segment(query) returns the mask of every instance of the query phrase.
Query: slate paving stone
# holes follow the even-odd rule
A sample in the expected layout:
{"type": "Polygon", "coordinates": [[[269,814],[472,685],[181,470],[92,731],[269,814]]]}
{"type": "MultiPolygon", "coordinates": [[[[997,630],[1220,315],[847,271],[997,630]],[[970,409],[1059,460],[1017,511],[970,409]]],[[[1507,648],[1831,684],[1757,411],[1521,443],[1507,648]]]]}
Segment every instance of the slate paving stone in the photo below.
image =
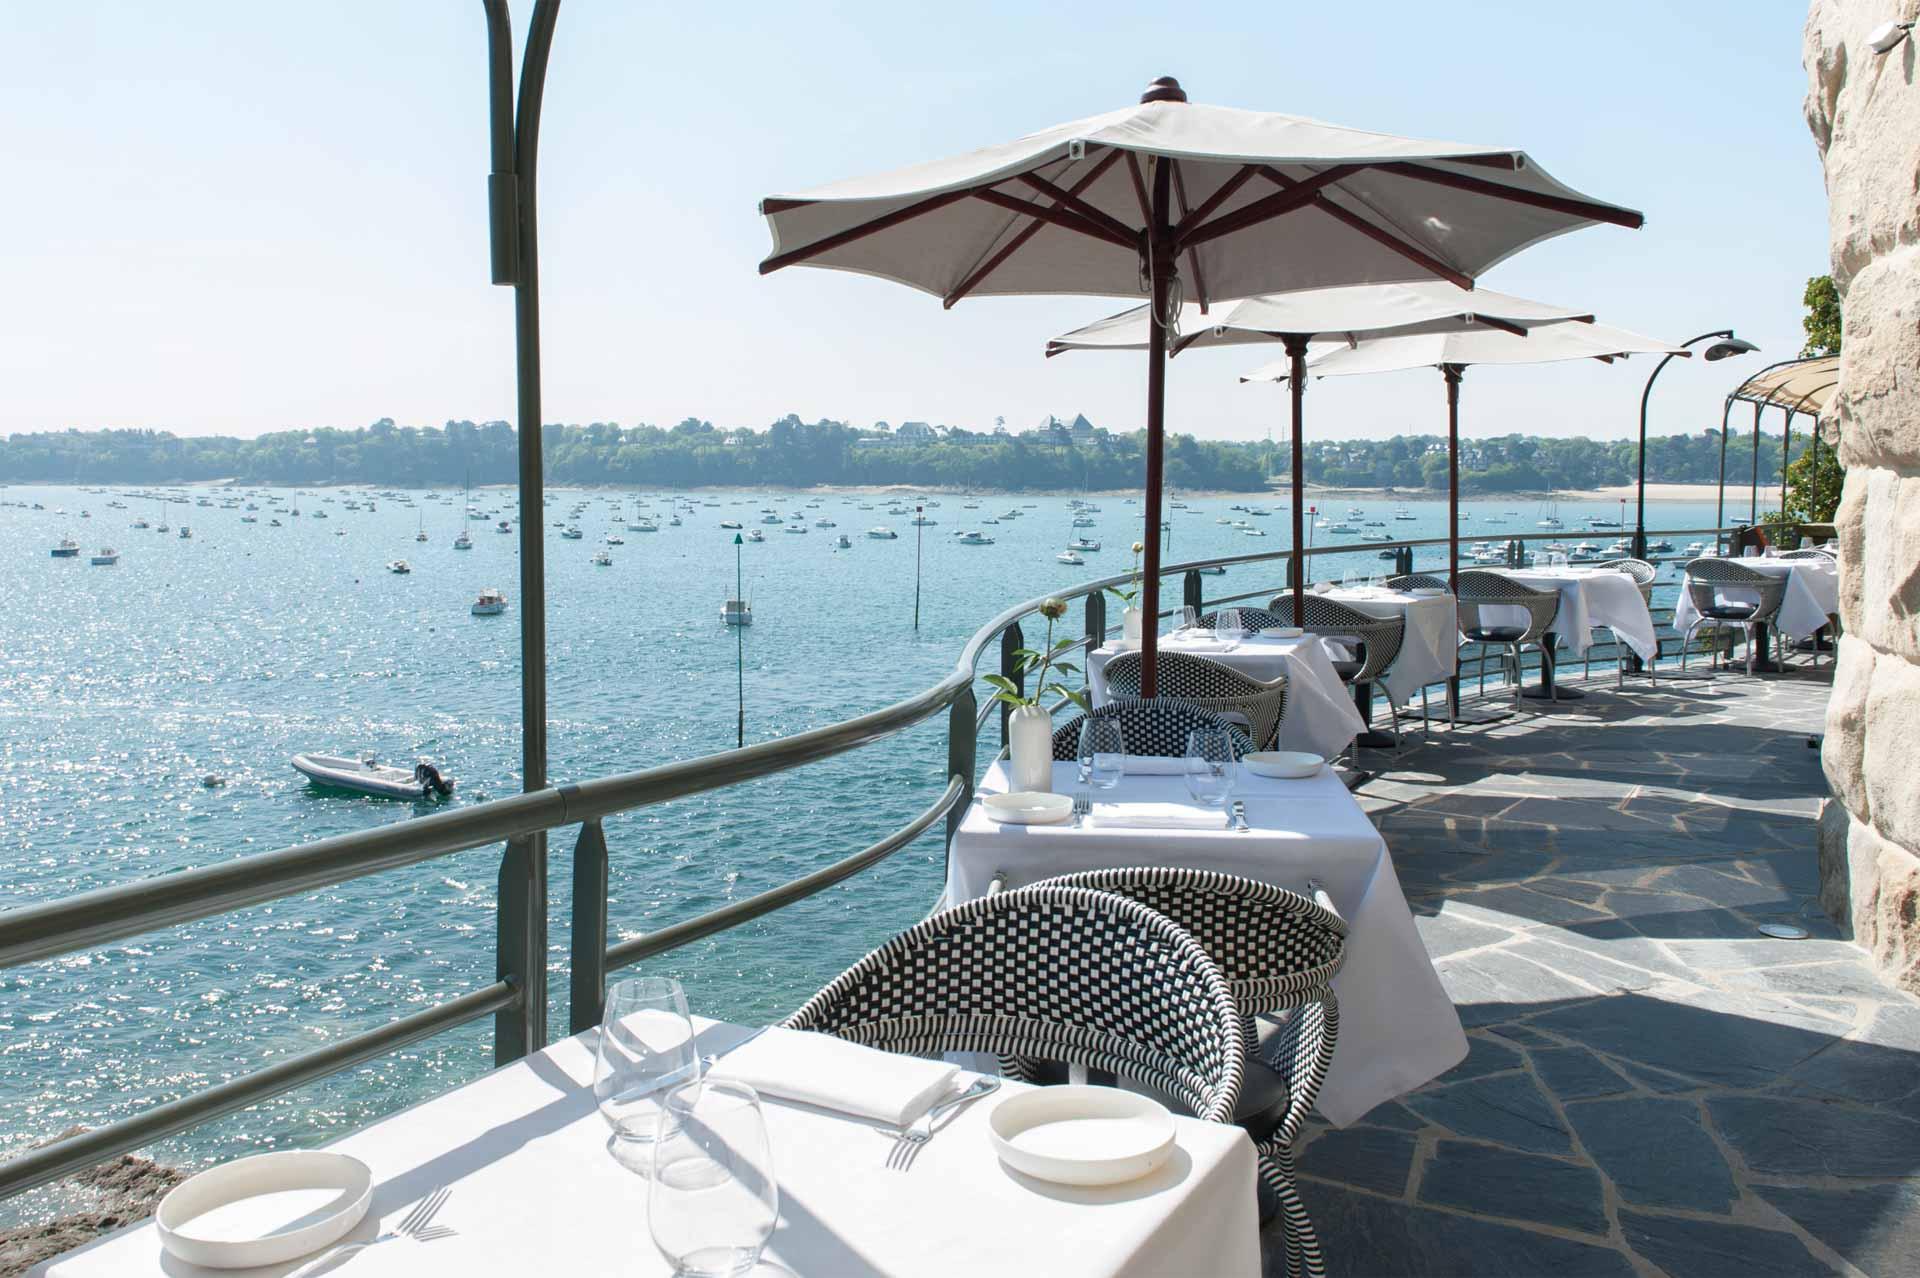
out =
{"type": "Polygon", "coordinates": [[[1738,1087],[1766,1086],[1834,1041],[1833,1026],[1798,1011],[1789,1012],[1778,1000],[1756,1001],[1757,997],[1707,992],[1683,1002],[1627,993],[1545,1013],[1536,1019],[1540,1027],[1578,1041],[1603,1053],[1708,1082],[1738,1087]]]}
{"type": "Polygon", "coordinates": [[[1522,1068],[1522,1055],[1517,1049],[1480,1034],[1468,1036],[1468,1056],[1434,1082],[1449,1084],[1497,1073],[1522,1068]]]}
{"type": "Polygon", "coordinates": [[[1812,1236],[1868,1275],[1910,1274],[1920,1267],[1920,1185],[1909,1182],[1834,1189],[1758,1185],[1755,1192],[1812,1236]]]}
{"type": "Polygon", "coordinates": [[[1776,888],[1753,883],[1744,878],[1723,873],[1715,868],[1697,864],[1677,867],[1664,871],[1655,882],[1660,889],[1681,892],[1735,909],[1754,907],[1781,908],[1793,902],[1776,888]]]}
{"type": "Polygon", "coordinates": [[[1569,1153],[1572,1147],[1570,1135],[1531,1076],[1513,1072],[1425,1090],[1408,1097],[1407,1104],[1414,1112],[1462,1136],[1493,1142],[1513,1149],[1541,1153],[1569,1153]]]}
{"type": "Polygon", "coordinates": [[[1555,971],[1582,981],[1604,992],[1647,990],[1665,979],[1639,968],[1604,958],[1588,950],[1574,949],[1547,938],[1558,934],[1549,933],[1545,936],[1530,938],[1511,947],[1514,953],[1555,971]]]}
{"type": "Polygon", "coordinates": [[[1840,962],[1752,968],[1742,971],[1728,971],[1721,974],[1718,983],[1723,989],[1748,989],[1774,993],[1867,998],[1884,996],[1887,989],[1859,957],[1840,962]]]}
{"type": "Polygon", "coordinates": [[[1460,914],[1444,909],[1433,915],[1417,915],[1415,919],[1416,928],[1431,958],[1437,960],[1461,951],[1499,943],[1510,938],[1513,932],[1469,919],[1460,914]]]}
{"type": "Polygon", "coordinates": [[[1496,1024],[1489,1027],[1496,1033],[1509,1041],[1523,1045],[1539,1045],[1549,1047],[1557,1046],[1557,1040],[1526,1025],[1517,1022],[1496,1024]]]}
{"type": "Polygon", "coordinates": [[[1569,878],[1549,877],[1538,877],[1527,880],[1525,886],[1530,890],[1564,898],[1595,908],[1607,890],[1604,885],[1569,878]]]}
{"type": "Polygon", "coordinates": [[[1774,1176],[1828,1176],[1858,1178],[1910,1177],[1920,1174],[1920,1122],[1878,1110],[1837,1103],[1785,1100],[1778,1097],[1729,1096],[1710,1098],[1707,1107],[1717,1130],[1753,1172],[1774,1176]]]}
{"type": "Polygon", "coordinates": [[[1482,890],[1459,893],[1450,898],[1450,902],[1475,906],[1511,920],[1511,926],[1523,927],[1538,923],[1578,923],[1605,917],[1606,912],[1559,896],[1538,892],[1519,886],[1501,886],[1482,890]]]}
{"type": "Polygon", "coordinates": [[[1565,1112],[1589,1155],[1614,1184],[1625,1201],[1644,1206],[1725,1214],[1741,1197],[1732,1174],[1713,1139],[1702,1126],[1695,1101],[1637,1098],[1589,1101],[1568,1105],[1565,1112]]]}
{"type": "MultiPolygon", "coordinates": [[[[1812,939],[1792,941],[1753,936],[1735,941],[1701,941],[1677,940],[1664,943],[1678,960],[1693,968],[1708,969],[1747,969],[1752,967],[1802,964],[1820,962],[1851,962],[1864,964],[1863,951],[1847,942],[1812,939]]],[[[1883,985],[1879,991],[1883,997],[1890,992],[1883,985]]]]}
{"type": "Polygon", "coordinates": [[[1376,1106],[1355,1122],[1360,1125],[1370,1125],[1405,1131],[1417,1131],[1426,1126],[1426,1121],[1397,1101],[1390,1101],[1376,1106]]]}
{"type": "Polygon", "coordinates": [[[1675,1278],[1805,1278],[1833,1273],[1832,1268],[1817,1260],[1799,1239],[1789,1232],[1639,1213],[1623,1209],[1619,1214],[1628,1247],[1675,1278]]]}
{"type": "Polygon", "coordinates": [[[1563,1102],[1618,1094],[1631,1090],[1632,1084],[1591,1052],[1579,1047],[1532,1049],[1529,1054],[1532,1065],[1549,1090],[1563,1102]]]}
{"type": "Polygon", "coordinates": [[[1416,1138],[1409,1133],[1378,1128],[1352,1127],[1344,1129],[1326,1129],[1315,1137],[1297,1156],[1297,1168],[1302,1174],[1332,1180],[1396,1197],[1405,1192],[1416,1149],[1416,1138]]]}
{"type": "Polygon", "coordinates": [[[1595,992],[1515,955],[1493,950],[1435,964],[1443,985],[1465,1027],[1513,1019],[1516,1014],[1532,1012],[1551,1005],[1595,999],[1595,992]]]}
{"type": "MultiPolygon", "coordinates": [[[[1621,1252],[1518,1227],[1435,1210],[1408,1206],[1307,1179],[1300,1186],[1325,1253],[1330,1278],[1383,1278],[1390,1275],[1419,1275],[1430,1278],[1628,1278],[1636,1272],[1621,1252]]],[[[1281,1278],[1285,1271],[1276,1223],[1266,1228],[1265,1271],[1269,1278],[1281,1278]]]]}
{"type": "Polygon", "coordinates": [[[1528,1220],[1603,1236],[1608,1227],[1600,1178],[1591,1168],[1576,1163],[1461,1141],[1441,1141],[1423,1170],[1418,1197],[1421,1202],[1499,1217],[1528,1220]]]}

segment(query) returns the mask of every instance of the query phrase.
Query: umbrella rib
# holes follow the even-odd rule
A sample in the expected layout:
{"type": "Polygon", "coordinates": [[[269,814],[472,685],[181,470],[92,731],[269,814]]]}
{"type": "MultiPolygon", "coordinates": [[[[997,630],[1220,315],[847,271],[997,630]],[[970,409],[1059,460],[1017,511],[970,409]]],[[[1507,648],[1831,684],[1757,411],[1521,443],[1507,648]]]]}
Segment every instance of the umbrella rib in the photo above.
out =
{"type": "Polygon", "coordinates": [[[1603,204],[1515,188],[1467,174],[1460,174],[1411,162],[1392,162],[1377,166],[1383,171],[1418,180],[1600,222],[1636,229],[1643,227],[1645,217],[1637,212],[1603,204]]]}
{"type": "Polygon", "coordinates": [[[1473,289],[1473,278],[1385,229],[1372,224],[1351,211],[1333,203],[1323,194],[1315,194],[1313,205],[1339,220],[1354,230],[1413,262],[1433,274],[1445,279],[1463,289],[1473,289]]]}
{"type": "Polygon", "coordinates": [[[980,187],[967,192],[973,197],[1015,213],[1033,217],[1092,238],[1115,245],[1131,252],[1137,250],[1137,243],[1129,237],[1113,231],[1102,225],[1088,221],[1069,211],[1044,205],[1008,194],[989,187],[980,187]]]}
{"type": "Polygon", "coordinates": [[[1282,187],[1280,192],[1235,210],[1178,236],[1179,247],[1188,248],[1286,214],[1311,204],[1321,189],[1350,175],[1365,166],[1353,165],[1336,165],[1300,182],[1294,182],[1269,166],[1250,166],[1251,172],[1263,175],[1282,187]]]}
{"type": "MultiPolygon", "coordinates": [[[[943,307],[948,309],[969,294],[994,271],[1023,246],[1047,223],[1034,217],[1005,245],[996,251],[973,271],[950,293],[943,299],[943,307]]],[[[1116,163],[1122,153],[1116,149],[1108,149],[1107,153],[1078,181],[1068,188],[1070,194],[1077,195],[1087,188],[1116,163]]]]}
{"type": "Polygon", "coordinates": [[[1126,151],[1126,160],[1133,188],[1137,197],[1143,226],[1150,228],[1153,221],[1147,193],[1136,155],[1133,151],[1126,151]]]}
{"type": "Polygon", "coordinates": [[[1137,237],[1137,232],[1110,215],[1083,200],[1073,191],[1064,190],[1033,173],[1016,174],[1016,179],[1054,201],[1054,208],[1064,207],[1089,221],[1131,241],[1137,237]]]}
{"type": "Polygon", "coordinates": [[[1245,164],[1190,214],[1184,216],[1181,226],[1176,229],[1176,238],[1182,240],[1257,173],[1257,167],[1251,164],[1245,164]]]}
{"type": "Polygon", "coordinates": [[[763,260],[759,265],[759,273],[764,275],[814,257],[941,208],[974,194],[972,188],[944,192],[881,216],[870,221],[827,236],[810,244],[763,260]]]}
{"type": "MultiPolygon", "coordinates": [[[[1209,300],[1204,275],[1196,249],[1189,247],[1186,251],[1189,268],[1194,279],[1200,312],[1204,315],[1208,312],[1209,300]]],[[[1180,218],[1184,222],[1189,212],[1182,170],[1178,161],[1174,161],[1172,169],[1173,192],[1180,218]]],[[[1180,243],[1176,235],[1176,244],[1180,243]]]]}

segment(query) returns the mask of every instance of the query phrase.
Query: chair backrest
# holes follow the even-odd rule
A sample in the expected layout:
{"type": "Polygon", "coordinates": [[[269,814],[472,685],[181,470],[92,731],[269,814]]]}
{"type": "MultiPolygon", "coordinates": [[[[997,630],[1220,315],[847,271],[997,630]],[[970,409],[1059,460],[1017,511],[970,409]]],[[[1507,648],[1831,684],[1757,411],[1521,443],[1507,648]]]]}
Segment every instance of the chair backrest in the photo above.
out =
{"type": "Polygon", "coordinates": [[[1237,1007],[1224,979],[1201,945],[1164,915],[1124,896],[1081,888],[1035,886],[988,896],[935,914],[869,953],[814,996],[784,1023],[789,1028],[822,1032],[882,1049],[924,1055],[968,1050],[1068,1062],[1108,1071],[1169,1093],[1202,1119],[1231,1123],[1242,1080],[1243,1031],[1237,1007]]]}
{"type": "Polygon", "coordinates": [[[1272,610],[1253,606],[1230,606],[1206,613],[1198,618],[1197,624],[1200,629],[1216,630],[1221,611],[1237,611],[1243,630],[1256,631],[1269,628],[1291,626],[1291,620],[1272,610]]]}
{"type": "Polygon", "coordinates": [[[1596,563],[1594,568],[1617,571],[1627,574],[1638,584],[1648,584],[1654,582],[1658,575],[1658,567],[1647,561],[1632,557],[1621,557],[1596,563]]]}
{"type": "Polygon", "coordinates": [[[1685,586],[1696,612],[1706,616],[1719,605],[1718,592],[1731,588],[1750,595],[1757,601],[1755,610],[1746,620],[1768,621],[1777,613],[1784,599],[1788,582],[1785,576],[1763,572],[1731,559],[1716,557],[1700,557],[1685,565],[1685,586]]]}
{"type": "MultiPolygon", "coordinates": [[[[1250,740],[1263,749],[1271,743],[1285,714],[1287,685],[1284,675],[1270,682],[1255,679],[1222,663],[1195,654],[1163,651],[1158,654],[1157,691],[1161,698],[1169,698],[1245,722],[1250,740]]],[[[1110,695],[1137,697],[1140,691],[1143,659],[1138,652],[1127,652],[1110,659],[1103,672],[1110,695]]]]}
{"type": "Polygon", "coordinates": [[[1818,560],[1835,558],[1832,552],[1818,548],[1803,548],[1786,551],[1777,557],[1784,560],[1818,560]]]}
{"type": "MultiPolygon", "coordinates": [[[[1236,752],[1243,754],[1253,748],[1248,734],[1216,713],[1190,704],[1178,698],[1115,697],[1090,712],[1093,716],[1113,718],[1120,723],[1128,754],[1140,756],[1184,757],[1188,734],[1196,728],[1225,728],[1233,735],[1236,752]]],[[[1080,714],[1058,727],[1053,734],[1053,759],[1071,762],[1078,757],[1080,725],[1088,715],[1080,714]]]]}
{"type": "Polygon", "coordinates": [[[1361,668],[1349,682],[1367,682],[1376,678],[1388,668],[1397,656],[1404,641],[1405,617],[1401,614],[1379,617],[1325,596],[1309,593],[1304,598],[1304,628],[1307,632],[1338,640],[1346,640],[1361,646],[1361,668]]]}
{"type": "Polygon", "coordinates": [[[1482,607],[1521,608],[1528,613],[1528,623],[1517,643],[1538,642],[1551,626],[1559,610],[1559,594],[1557,590],[1538,590],[1498,573],[1481,570],[1466,570],[1458,573],[1457,598],[1460,623],[1463,631],[1488,628],[1481,614],[1482,607]]]}
{"type": "Polygon", "coordinates": [[[1448,590],[1449,586],[1446,578],[1435,574],[1419,573],[1411,573],[1389,578],[1386,583],[1389,588],[1396,590],[1433,589],[1448,590]]]}
{"type": "Polygon", "coordinates": [[[1337,914],[1297,892],[1247,878],[1186,867],[1120,867],[1059,876],[1032,886],[1091,889],[1130,898],[1166,916],[1195,939],[1218,967],[1243,1017],[1285,1009],[1311,1009],[1300,1018],[1287,1073],[1292,1092],[1283,1138],[1290,1139],[1312,1106],[1332,1058],[1337,1032],[1337,1000],[1330,985],[1343,960],[1348,927],[1337,914]]]}

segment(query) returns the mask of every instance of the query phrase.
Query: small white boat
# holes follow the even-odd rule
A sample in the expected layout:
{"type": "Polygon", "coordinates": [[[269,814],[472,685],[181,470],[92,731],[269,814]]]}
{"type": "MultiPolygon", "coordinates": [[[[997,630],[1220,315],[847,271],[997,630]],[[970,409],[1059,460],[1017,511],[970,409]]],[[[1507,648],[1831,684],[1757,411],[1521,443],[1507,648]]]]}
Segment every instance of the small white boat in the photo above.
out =
{"type": "Polygon", "coordinates": [[[1082,556],[1072,549],[1065,549],[1056,556],[1056,561],[1065,564],[1083,565],[1086,561],[1082,556]]]}
{"type": "Polygon", "coordinates": [[[183,540],[192,538],[192,532],[190,526],[182,525],[178,531],[178,538],[183,540]]]}
{"type": "Polygon", "coordinates": [[[68,558],[76,558],[79,554],[79,544],[70,538],[64,537],[50,551],[51,557],[68,558]]]}
{"type": "Polygon", "coordinates": [[[496,531],[501,534],[509,534],[513,531],[510,523],[506,520],[499,520],[496,524],[496,531]]]}
{"type": "Polygon", "coordinates": [[[398,559],[387,563],[388,572],[400,575],[410,574],[412,570],[409,562],[403,559],[398,559]]]}
{"type": "Polygon", "coordinates": [[[958,544],[969,545],[989,545],[994,544],[994,539],[977,530],[971,530],[959,534],[955,539],[958,544]]]}
{"type": "Polygon", "coordinates": [[[508,605],[504,592],[497,588],[483,588],[470,608],[471,614],[477,616],[491,616],[503,614],[508,605]]]}
{"type": "Polygon", "coordinates": [[[850,549],[851,543],[846,534],[839,534],[836,539],[835,543],[836,549],[850,549]]]}
{"type": "Polygon", "coordinates": [[[724,602],[721,612],[723,624],[731,626],[747,626],[752,624],[752,613],[750,601],[730,598],[724,602]]]}
{"type": "Polygon", "coordinates": [[[371,755],[358,758],[302,753],[292,756],[291,765],[316,786],[350,790],[380,797],[414,800],[450,796],[455,782],[444,777],[432,763],[418,761],[410,768],[378,764],[371,755]]]}
{"type": "Polygon", "coordinates": [[[897,539],[898,535],[894,530],[886,526],[877,526],[867,530],[866,537],[873,539],[897,539]]]}
{"type": "Polygon", "coordinates": [[[474,545],[468,533],[463,530],[452,543],[452,548],[456,550],[470,550],[474,545]]]}
{"type": "Polygon", "coordinates": [[[929,518],[923,515],[917,515],[909,522],[915,526],[936,526],[939,521],[929,518]]]}
{"type": "Polygon", "coordinates": [[[649,519],[642,519],[628,525],[628,530],[643,533],[657,533],[659,529],[657,525],[649,519]]]}
{"type": "Polygon", "coordinates": [[[579,540],[583,539],[584,535],[583,531],[576,526],[570,525],[563,528],[561,535],[563,539],[575,540],[579,540]]]}
{"type": "Polygon", "coordinates": [[[722,529],[737,530],[742,529],[743,525],[740,521],[734,520],[722,520],[719,525],[722,529]]]}
{"type": "Polygon", "coordinates": [[[118,551],[111,548],[103,547],[90,558],[90,564],[98,566],[103,566],[117,564],[118,551]]]}
{"type": "Polygon", "coordinates": [[[760,529],[756,528],[747,532],[746,537],[748,542],[762,543],[766,540],[764,534],[760,529]]]}
{"type": "Polygon", "coordinates": [[[817,528],[828,529],[837,527],[836,522],[830,519],[822,518],[815,521],[813,526],[817,528]]]}
{"type": "Polygon", "coordinates": [[[608,533],[604,539],[606,545],[610,546],[619,545],[624,545],[624,539],[617,534],[613,533],[608,533]]]}
{"type": "Polygon", "coordinates": [[[789,534],[793,534],[806,535],[809,531],[805,525],[801,524],[790,524],[783,527],[782,531],[789,534]]]}
{"type": "Polygon", "coordinates": [[[1082,552],[1097,552],[1101,550],[1101,541],[1082,536],[1074,539],[1068,546],[1072,549],[1082,552]]]}
{"type": "Polygon", "coordinates": [[[604,549],[596,552],[592,558],[592,563],[596,566],[612,566],[613,561],[609,553],[604,549]]]}

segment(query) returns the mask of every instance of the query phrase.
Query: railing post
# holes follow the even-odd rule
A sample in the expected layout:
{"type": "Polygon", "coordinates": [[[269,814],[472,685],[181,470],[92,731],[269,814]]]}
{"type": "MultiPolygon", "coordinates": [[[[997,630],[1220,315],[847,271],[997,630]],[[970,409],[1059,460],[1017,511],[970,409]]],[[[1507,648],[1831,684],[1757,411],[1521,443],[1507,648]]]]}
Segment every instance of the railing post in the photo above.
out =
{"type": "MultiPolygon", "coordinates": [[[[1010,625],[1001,633],[1001,674],[1013,682],[1018,690],[1024,695],[1024,680],[1015,652],[1024,646],[1022,630],[1017,622],[1010,625]]],[[[1012,706],[1002,702],[1000,708],[1000,741],[1002,748],[1009,744],[1009,724],[1012,706]]]]}
{"type": "Polygon", "coordinates": [[[595,820],[583,823],[574,849],[572,871],[573,895],[570,928],[571,969],[569,1031],[575,1034],[598,1025],[604,1012],[606,978],[605,959],[608,936],[608,895],[609,863],[602,822],[595,820]]]}
{"type": "Polygon", "coordinates": [[[547,991],[545,965],[547,942],[547,869],[544,833],[510,838],[499,871],[497,917],[496,978],[512,983],[519,993],[515,1004],[495,1014],[495,1064],[508,1064],[546,1046],[547,991]]]}
{"type": "Polygon", "coordinates": [[[1402,546],[1395,549],[1395,567],[1396,575],[1404,575],[1411,574],[1413,570],[1413,548],[1409,546],[1402,546]]]}
{"type": "Polygon", "coordinates": [[[1203,582],[1200,572],[1196,569],[1187,571],[1183,580],[1183,602],[1185,606],[1193,608],[1197,614],[1203,610],[1203,582]]]}
{"type": "Polygon", "coordinates": [[[1288,553],[1285,587],[1290,594],[1300,581],[1300,575],[1303,570],[1304,556],[1296,549],[1288,553]]]}
{"type": "Polygon", "coordinates": [[[946,816],[946,844],[950,855],[951,840],[965,816],[975,788],[977,760],[977,740],[978,708],[974,692],[970,684],[961,690],[950,707],[948,730],[948,778],[957,775],[963,779],[965,789],[961,799],[946,816]]]}
{"type": "Polygon", "coordinates": [[[1106,632],[1106,609],[1104,592],[1095,592],[1085,597],[1084,604],[1085,613],[1084,630],[1087,651],[1083,669],[1090,673],[1092,652],[1104,644],[1106,632]]]}

